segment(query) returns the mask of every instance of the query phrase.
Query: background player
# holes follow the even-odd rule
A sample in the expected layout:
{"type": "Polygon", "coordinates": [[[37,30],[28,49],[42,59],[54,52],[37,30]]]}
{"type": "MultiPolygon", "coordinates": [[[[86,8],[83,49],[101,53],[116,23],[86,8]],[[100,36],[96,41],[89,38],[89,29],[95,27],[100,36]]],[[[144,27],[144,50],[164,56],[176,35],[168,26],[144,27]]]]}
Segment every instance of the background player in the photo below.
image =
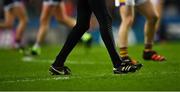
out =
{"type": "Polygon", "coordinates": [[[144,16],[145,16],[146,20],[144,31],[145,31],[144,37],[145,35],[145,41],[144,39],[145,47],[143,53],[143,58],[146,60],[160,61],[164,61],[165,59],[165,57],[158,54],[152,48],[153,46],[154,36],[156,32],[156,25],[158,21],[158,17],[156,13],[150,0],[121,0],[120,12],[122,20],[122,22],[120,26],[119,33],[119,41],[120,51],[120,55],[122,58],[124,60],[136,62],[136,61],[131,59],[128,54],[128,32],[132,25],[134,18],[134,8],[144,16]]]}
{"type": "Polygon", "coordinates": [[[165,29],[164,31],[161,27],[164,25],[162,23],[161,25],[162,16],[164,5],[163,5],[165,1],[163,0],[151,0],[151,1],[153,5],[155,10],[158,17],[158,21],[156,25],[157,37],[157,39],[155,40],[162,42],[164,42],[166,38],[165,33],[166,35],[165,29]]]}
{"type": "Polygon", "coordinates": [[[27,14],[26,13],[25,6],[24,6],[22,1],[20,0],[3,0],[3,2],[5,22],[2,23],[1,21],[0,25],[0,29],[11,29],[11,30],[13,29],[13,25],[15,21],[16,17],[17,18],[19,22],[18,23],[17,28],[16,26],[15,39],[15,46],[13,46],[17,49],[22,49],[22,45],[21,42],[23,37],[23,33],[26,27],[28,20],[27,14]]]}
{"type": "Polygon", "coordinates": [[[154,7],[156,14],[158,17],[158,21],[156,25],[156,31],[160,30],[159,29],[161,19],[162,15],[163,10],[162,12],[163,6],[163,4],[164,0],[150,0],[152,3],[154,7]]]}

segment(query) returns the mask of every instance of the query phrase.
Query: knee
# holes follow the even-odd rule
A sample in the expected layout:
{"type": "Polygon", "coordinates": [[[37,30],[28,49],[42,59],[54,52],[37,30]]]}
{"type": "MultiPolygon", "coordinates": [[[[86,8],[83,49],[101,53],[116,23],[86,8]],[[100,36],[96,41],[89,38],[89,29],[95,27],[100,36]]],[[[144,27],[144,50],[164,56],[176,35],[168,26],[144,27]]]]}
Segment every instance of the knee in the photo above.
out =
{"type": "Polygon", "coordinates": [[[47,18],[43,17],[41,18],[40,19],[40,25],[47,25],[49,21],[47,18]]]}
{"type": "Polygon", "coordinates": [[[127,17],[123,19],[122,20],[122,24],[129,26],[133,26],[132,25],[134,21],[134,18],[132,17],[127,17]]]}
{"type": "Polygon", "coordinates": [[[157,23],[157,22],[159,18],[157,15],[152,15],[148,17],[147,16],[147,21],[150,23],[154,24],[157,23]]]}
{"type": "Polygon", "coordinates": [[[20,19],[20,23],[24,24],[25,26],[28,22],[28,18],[27,17],[23,17],[25,18],[20,19]]]}

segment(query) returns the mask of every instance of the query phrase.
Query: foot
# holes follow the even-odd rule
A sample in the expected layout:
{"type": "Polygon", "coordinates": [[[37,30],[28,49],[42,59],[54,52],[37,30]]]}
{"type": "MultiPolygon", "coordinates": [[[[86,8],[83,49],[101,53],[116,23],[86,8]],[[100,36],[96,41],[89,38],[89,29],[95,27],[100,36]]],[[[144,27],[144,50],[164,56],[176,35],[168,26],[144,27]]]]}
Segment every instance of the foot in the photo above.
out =
{"type": "Polygon", "coordinates": [[[81,41],[82,39],[82,42],[86,45],[84,46],[91,47],[92,43],[92,39],[93,41],[92,36],[90,33],[86,33],[82,36],[81,41]]]}
{"type": "Polygon", "coordinates": [[[151,50],[153,51],[144,51],[143,54],[143,59],[146,60],[160,61],[165,61],[166,59],[164,56],[160,55],[155,51],[151,50]]]}
{"type": "Polygon", "coordinates": [[[22,45],[18,43],[15,43],[14,47],[19,53],[23,54],[25,51],[25,47],[22,45]]]}
{"type": "Polygon", "coordinates": [[[60,67],[58,67],[50,66],[50,69],[49,70],[51,75],[70,75],[71,74],[71,70],[67,67],[66,66],[60,67]]]}
{"type": "Polygon", "coordinates": [[[132,64],[128,62],[124,62],[121,64],[122,65],[117,68],[114,68],[113,70],[114,74],[125,74],[131,72],[137,72],[135,71],[140,70],[143,65],[141,64],[132,64]]]}
{"type": "Polygon", "coordinates": [[[129,62],[134,65],[138,63],[139,62],[135,60],[130,58],[129,56],[124,56],[126,57],[122,57],[122,60],[126,62],[129,62]]]}
{"type": "Polygon", "coordinates": [[[41,48],[36,46],[33,46],[32,50],[31,48],[31,54],[34,55],[40,55],[41,53],[41,48]]]}

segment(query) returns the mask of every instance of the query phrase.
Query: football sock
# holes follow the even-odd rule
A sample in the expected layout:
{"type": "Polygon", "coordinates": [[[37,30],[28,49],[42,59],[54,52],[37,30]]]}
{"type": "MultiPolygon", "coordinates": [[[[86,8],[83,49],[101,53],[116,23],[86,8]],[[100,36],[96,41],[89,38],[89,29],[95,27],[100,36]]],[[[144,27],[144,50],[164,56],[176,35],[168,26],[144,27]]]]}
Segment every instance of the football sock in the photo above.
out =
{"type": "Polygon", "coordinates": [[[145,50],[143,51],[151,51],[152,49],[152,44],[145,44],[145,50]]]}
{"type": "Polygon", "coordinates": [[[120,49],[119,55],[122,57],[124,57],[128,56],[128,48],[127,47],[123,47],[121,48],[120,49]]]}
{"type": "Polygon", "coordinates": [[[17,39],[15,41],[15,48],[20,48],[21,44],[21,40],[17,39]]]}

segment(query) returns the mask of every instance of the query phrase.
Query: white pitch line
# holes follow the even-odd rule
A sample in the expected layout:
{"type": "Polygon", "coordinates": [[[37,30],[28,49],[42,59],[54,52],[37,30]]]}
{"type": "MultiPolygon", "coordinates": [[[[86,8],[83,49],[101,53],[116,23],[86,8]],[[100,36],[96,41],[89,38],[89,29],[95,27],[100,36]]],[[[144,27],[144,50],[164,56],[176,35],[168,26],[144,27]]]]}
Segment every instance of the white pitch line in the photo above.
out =
{"type": "MultiPolygon", "coordinates": [[[[56,76],[53,78],[39,78],[31,79],[29,78],[25,79],[11,80],[1,81],[0,83],[10,83],[25,82],[30,82],[41,81],[45,81],[58,80],[62,80],[77,79],[84,79],[89,78],[87,79],[100,77],[109,76],[113,76],[113,74],[108,74],[104,73],[104,74],[95,75],[91,76],[93,75],[87,75],[83,76],[83,77],[78,75],[72,76],[56,76]]],[[[156,72],[160,75],[164,75],[171,74],[169,75],[174,74],[179,74],[179,72],[159,72],[161,73],[156,72]]],[[[154,73],[147,73],[149,72],[145,73],[138,72],[134,74],[136,75],[149,75],[147,74],[151,75],[154,73]]],[[[129,75],[127,74],[120,74],[120,76],[129,75]]],[[[148,77],[146,76],[146,78],[152,78],[154,78],[150,76],[148,77]]],[[[114,77],[117,77],[117,75],[114,75],[114,77]]],[[[156,76],[156,73],[155,74],[156,76]]]]}
{"type": "MultiPolygon", "coordinates": [[[[171,74],[169,75],[175,74],[179,74],[180,72],[166,72],[162,71],[164,72],[151,72],[141,73],[143,72],[139,73],[137,72],[138,75],[146,75],[144,74],[148,75],[146,74],[151,75],[153,74],[154,75],[158,74],[160,75],[164,75],[171,74]]],[[[141,70],[140,69],[140,71],[141,71],[141,70]]]]}
{"type": "Polygon", "coordinates": [[[106,75],[108,74],[102,74],[98,75],[92,76],[87,75],[82,77],[80,76],[58,76],[60,77],[56,76],[53,78],[41,78],[29,79],[31,78],[23,79],[13,80],[1,81],[0,83],[11,83],[24,82],[30,82],[41,81],[45,81],[58,80],[63,80],[76,79],[81,79],[85,78],[83,79],[88,78],[101,77],[105,76],[106,75]]]}
{"type": "MultiPolygon", "coordinates": [[[[83,60],[83,61],[71,61],[71,60],[67,60],[66,62],[67,62],[67,64],[91,64],[92,66],[93,64],[109,64],[107,62],[104,61],[86,61],[86,60],[83,60]]],[[[24,61],[24,62],[43,62],[43,63],[52,63],[54,60],[51,60],[51,59],[34,59],[34,58],[28,58],[28,57],[22,58],[22,61],[24,61]]],[[[110,64],[110,63],[109,63],[110,64]]]]}
{"type": "Polygon", "coordinates": [[[39,81],[43,81],[56,80],[67,80],[71,78],[68,76],[66,77],[62,77],[50,78],[46,78],[32,79],[25,79],[13,80],[3,81],[0,83],[11,83],[24,82],[32,82],[39,81]]]}

